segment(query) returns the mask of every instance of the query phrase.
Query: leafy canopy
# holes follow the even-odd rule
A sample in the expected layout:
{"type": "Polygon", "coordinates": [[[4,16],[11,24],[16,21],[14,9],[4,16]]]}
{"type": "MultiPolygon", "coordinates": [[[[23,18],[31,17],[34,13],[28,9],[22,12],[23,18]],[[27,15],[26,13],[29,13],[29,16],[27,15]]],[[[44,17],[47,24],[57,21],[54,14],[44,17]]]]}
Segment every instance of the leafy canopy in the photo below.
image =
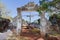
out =
{"type": "Polygon", "coordinates": [[[40,11],[44,11],[48,12],[48,11],[52,12],[54,11],[50,8],[52,7],[59,8],[55,6],[58,6],[56,4],[60,3],[60,0],[54,0],[50,1],[44,0],[39,0],[39,4],[40,4],[38,9],[36,10],[40,13],[39,14],[43,13],[40,11]]]}

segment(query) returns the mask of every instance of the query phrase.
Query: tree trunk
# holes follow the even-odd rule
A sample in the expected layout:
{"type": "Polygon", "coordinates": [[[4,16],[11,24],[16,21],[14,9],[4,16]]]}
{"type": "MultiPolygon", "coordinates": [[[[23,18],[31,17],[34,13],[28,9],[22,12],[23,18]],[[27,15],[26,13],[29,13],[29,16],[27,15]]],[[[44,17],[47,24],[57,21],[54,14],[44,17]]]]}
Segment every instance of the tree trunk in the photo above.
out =
{"type": "Polygon", "coordinates": [[[44,37],[47,32],[47,19],[45,17],[45,11],[43,11],[41,15],[40,24],[41,25],[40,28],[41,36],[44,37]]]}

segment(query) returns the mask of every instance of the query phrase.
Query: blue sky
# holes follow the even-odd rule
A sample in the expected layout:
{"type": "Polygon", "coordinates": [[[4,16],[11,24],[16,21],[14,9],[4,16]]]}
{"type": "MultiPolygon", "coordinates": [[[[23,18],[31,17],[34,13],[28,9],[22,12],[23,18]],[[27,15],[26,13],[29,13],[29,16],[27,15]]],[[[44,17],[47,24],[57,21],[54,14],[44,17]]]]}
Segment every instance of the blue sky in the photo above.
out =
{"type": "Polygon", "coordinates": [[[24,11],[20,13],[24,13],[22,15],[23,17],[22,18],[28,21],[30,21],[29,18],[31,18],[26,16],[26,15],[30,15],[31,14],[32,15],[31,19],[32,21],[30,22],[33,22],[35,20],[41,18],[37,15],[39,15],[39,13],[35,11],[31,12],[24,11]]]}
{"type": "MultiPolygon", "coordinates": [[[[1,1],[5,6],[9,11],[10,9],[10,11],[12,15],[12,17],[16,16],[17,14],[16,8],[17,9],[19,7],[23,6],[29,2],[30,0],[2,0],[1,1]]],[[[39,0],[31,0],[32,1],[34,1],[36,4],[40,1],[39,0]]]]}
{"type": "MultiPolygon", "coordinates": [[[[5,5],[6,9],[10,11],[11,12],[10,16],[15,17],[17,14],[17,10],[15,10],[19,7],[22,7],[23,6],[29,2],[32,1],[33,2],[34,1],[37,5],[39,2],[39,0],[0,0],[0,2],[1,2],[5,5]]],[[[33,16],[32,21],[33,21],[39,18],[38,16],[34,17],[33,16]]],[[[28,17],[23,17],[23,20],[25,18],[25,20],[29,20],[29,18],[28,17]]],[[[22,13],[28,15],[26,14],[31,13],[29,12],[22,12],[22,13]]],[[[38,14],[37,12],[31,12],[33,15],[35,14],[33,13],[38,14]]]]}

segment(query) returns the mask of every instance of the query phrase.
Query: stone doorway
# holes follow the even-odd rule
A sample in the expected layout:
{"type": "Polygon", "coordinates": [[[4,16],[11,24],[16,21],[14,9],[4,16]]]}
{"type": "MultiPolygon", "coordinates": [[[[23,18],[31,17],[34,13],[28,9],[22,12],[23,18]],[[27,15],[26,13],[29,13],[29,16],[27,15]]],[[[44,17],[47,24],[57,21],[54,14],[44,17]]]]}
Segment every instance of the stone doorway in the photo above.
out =
{"type": "MultiPolygon", "coordinates": [[[[22,29],[22,23],[23,25],[22,21],[23,23],[22,19],[22,15],[21,12],[24,11],[30,11],[28,12],[36,11],[38,9],[38,5],[33,2],[30,2],[24,6],[17,8],[17,15],[18,13],[17,18],[17,32],[19,30],[20,33],[22,29]]],[[[30,14],[30,16],[31,16],[31,15],[30,14]]],[[[31,22],[31,19],[30,20],[31,22]]],[[[30,25],[30,24],[29,23],[29,25],[30,25]]]]}

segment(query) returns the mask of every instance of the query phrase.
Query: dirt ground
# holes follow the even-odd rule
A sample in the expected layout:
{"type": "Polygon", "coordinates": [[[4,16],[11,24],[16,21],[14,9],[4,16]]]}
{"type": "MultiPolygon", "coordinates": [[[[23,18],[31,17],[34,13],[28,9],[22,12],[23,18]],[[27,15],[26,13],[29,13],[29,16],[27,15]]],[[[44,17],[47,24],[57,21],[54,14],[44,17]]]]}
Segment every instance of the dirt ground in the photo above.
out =
{"type": "MultiPolygon", "coordinates": [[[[41,36],[40,34],[36,33],[36,34],[29,32],[26,30],[25,30],[19,35],[28,40],[44,40],[41,36]]],[[[60,40],[60,36],[54,37],[56,36],[52,37],[54,36],[50,36],[50,38],[49,36],[47,40],[60,40]]]]}

